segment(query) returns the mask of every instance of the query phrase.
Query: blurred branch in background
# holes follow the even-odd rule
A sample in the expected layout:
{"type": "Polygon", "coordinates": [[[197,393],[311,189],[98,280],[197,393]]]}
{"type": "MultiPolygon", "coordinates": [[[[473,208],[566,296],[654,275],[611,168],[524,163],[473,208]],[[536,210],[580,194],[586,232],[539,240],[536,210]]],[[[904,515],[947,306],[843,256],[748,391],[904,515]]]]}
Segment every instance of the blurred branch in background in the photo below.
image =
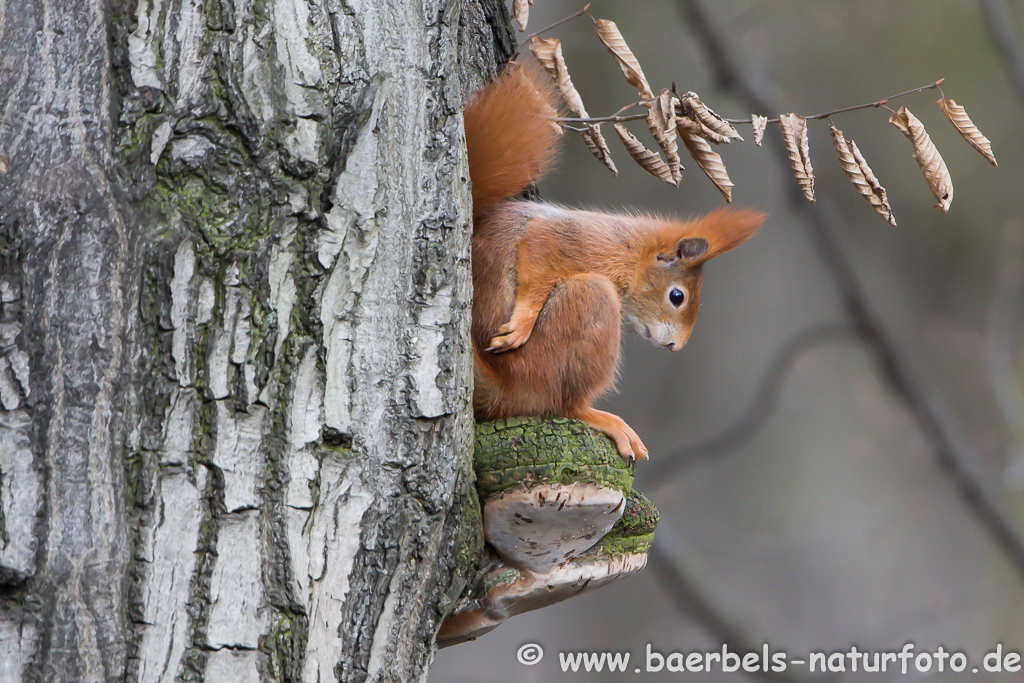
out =
{"type": "MultiPolygon", "coordinates": [[[[1024,281],[1024,225],[1008,225],[1004,232],[1005,252],[993,305],[990,309],[986,332],[986,361],[991,383],[1001,412],[1013,436],[1008,452],[1009,458],[1006,475],[1008,485],[1019,490],[1024,487],[1024,390],[1018,377],[1013,355],[1013,332],[1018,321],[1013,312],[1020,311],[1020,299],[1024,281]]],[[[978,0],[987,29],[1017,97],[1024,108],[1024,53],[1016,37],[1016,28],[1005,0],[978,0]]]]}
{"type": "Polygon", "coordinates": [[[1024,286],[1024,225],[1019,220],[1008,223],[1004,229],[1002,259],[993,300],[988,312],[985,335],[985,354],[987,373],[1001,414],[1011,435],[1007,450],[1006,482],[1009,487],[1018,490],[1024,489],[1024,389],[1019,378],[1014,356],[1014,333],[1018,325],[1022,290],[1024,286]]]}
{"type": "Polygon", "coordinates": [[[669,483],[670,479],[690,467],[714,457],[720,457],[741,447],[760,431],[774,411],[788,375],[803,354],[820,346],[839,341],[859,339],[857,331],[848,324],[834,323],[820,323],[798,331],[777,349],[767,364],[751,403],[743,414],[720,432],[703,440],[684,446],[671,455],[650,464],[645,470],[645,476],[657,486],[669,483]]]}
{"type": "MultiPolygon", "coordinates": [[[[705,567],[698,554],[686,545],[679,534],[663,517],[659,523],[649,555],[649,563],[667,587],[677,608],[691,616],[712,636],[742,658],[745,653],[760,652],[769,638],[731,614],[715,587],[715,582],[709,569],[705,567]]],[[[790,667],[784,673],[760,672],[753,675],[774,681],[799,683],[837,681],[839,676],[821,676],[799,675],[797,667],[790,667]]]]}
{"type": "MultiPolygon", "coordinates": [[[[853,267],[834,236],[839,223],[825,196],[815,204],[804,202],[795,183],[790,198],[794,212],[802,217],[818,253],[836,285],[844,307],[856,331],[874,354],[883,377],[897,396],[907,405],[940,468],[952,479],[965,506],[975,517],[1020,574],[1024,577],[1024,542],[1002,514],[972,471],[973,463],[977,462],[975,449],[968,444],[955,417],[913,377],[906,357],[891,339],[854,274],[853,267]]],[[[764,84],[747,73],[742,59],[729,49],[701,0],[678,0],[680,9],[704,52],[718,87],[731,91],[753,111],[766,113],[782,111],[764,84]]],[[[782,138],[772,135],[770,141],[781,162],[788,158],[782,138]]]]}
{"type": "Polygon", "coordinates": [[[1005,0],[979,0],[979,5],[988,31],[1009,78],[1014,91],[1024,107],[1024,54],[1015,36],[1014,23],[1005,0]]]}

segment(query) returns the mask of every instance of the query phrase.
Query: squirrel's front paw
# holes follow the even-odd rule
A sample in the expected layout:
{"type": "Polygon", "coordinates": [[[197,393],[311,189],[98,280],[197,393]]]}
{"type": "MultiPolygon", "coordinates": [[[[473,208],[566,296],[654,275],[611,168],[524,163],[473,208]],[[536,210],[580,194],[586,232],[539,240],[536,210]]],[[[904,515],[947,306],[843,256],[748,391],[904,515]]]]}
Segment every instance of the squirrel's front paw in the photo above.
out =
{"type": "Polygon", "coordinates": [[[498,329],[497,334],[491,339],[489,347],[485,350],[496,353],[500,353],[518,348],[524,344],[529,338],[532,330],[522,327],[516,326],[513,321],[503,325],[498,329]]]}

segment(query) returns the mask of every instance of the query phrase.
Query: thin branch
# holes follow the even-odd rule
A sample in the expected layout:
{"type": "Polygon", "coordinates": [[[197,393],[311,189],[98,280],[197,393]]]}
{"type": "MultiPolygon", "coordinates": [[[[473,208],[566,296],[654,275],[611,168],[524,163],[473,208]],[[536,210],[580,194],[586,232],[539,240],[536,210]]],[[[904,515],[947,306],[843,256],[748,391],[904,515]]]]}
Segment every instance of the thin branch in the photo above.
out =
{"type": "Polygon", "coordinates": [[[1018,99],[1024,106],[1024,54],[1016,37],[1020,33],[1014,30],[1014,24],[1012,16],[1007,7],[1005,0],[979,0],[980,8],[989,34],[1006,71],[1018,99]]]}
{"type": "Polygon", "coordinates": [[[847,324],[821,323],[798,331],[778,348],[767,364],[753,398],[744,413],[723,430],[705,439],[682,447],[670,456],[661,458],[644,468],[644,478],[657,486],[667,483],[682,471],[714,456],[720,456],[737,450],[757,434],[772,415],[790,372],[803,354],[820,346],[842,340],[857,339],[856,331],[847,324]]]}
{"type": "MultiPolygon", "coordinates": [[[[803,117],[808,120],[816,120],[825,119],[838,114],[864,109],[884,107],[889,101],[926,90],[938,88],[944,81],[943,77],[929,84],[892,95],[884,99],[862,104],[850,106],[803,117]]],[[[634,103],[625,106],[613,115],[603,117],[577,118],[561,117],[554,120],[560,123],[603,123],[607,122],[618,123],[646,118],[647,114],[621,116],[620,113],[642,103],[634,103]]],[[[732,124],[752,124],[752,119],[738,119],[726,118],[722,119],[732,124]]],[[[769,118],[766,123],[771,124],[779,123],[779,118],[769,118]]]]}
{"type": "MultiPolygon", "coordinates": [[[[898,98],[925,90],[938,88],[940,84],[944,82],[944,78],[940,78],[932,83],[927,85],[905,91],[888,97],[884,99],[873,102],[841,108],[830,111],[808,116],[803,116],[804,119],[811,120],[817,120],[824,119],[837,114],[864,109],[884,107],[889,101],[898,98]]],[[[735,124],[752,124],[752,119],[725,119],[727,122],[735,124]]],[[[779,118],[771,118],[766,122],[770,124],[779,122],[779,118]]]]}
{"type": "MultiPolygon", "coordinates": [[[[647,114],[636,114],[627,116],[615,115],[600,117],[579,118],[565,117],[557,117],[552,120],[558,123],[604,123],[608,122],[613,123],[620,123],[629,121],[647,119],[647,114]]],[[[634,105],[628,105],[627,109],[634,105]]]]}
{"type": "MultiPolygon", "coordinates": [[[[936,463],[952,480],[963,503],[992,538],[1018,572],[1024,577],[1024,542],[1002,514],[972,471],[973,449],[968,445],[956,420],[934,397],[924,390],[910,371],[910,364],[886,331],[879,316],[872,307],[855,274],[853,267],[834,236],[838,226],[834,213],[825,209],[826,200],[812,204],[802,201],[795,187],[790,196],[793,211],[802,215],[819,256],[835,280],[842,302],[856,329],[874,353],[883,377],[897,396],[908,406],[932,452],[936,463]]],[[[679,0],[680,7],[702,46],[719,85],[732,90],[754,111],[778,111],[782,110],[753,81],[725,46],[723,38],[712,22],[701,0],[679,0]]],[[[774,149],[785,158],[782,138],[771,137],[774,149]]]]}
{"type": "Polygon", "coordinates": [[[612,115],[604,117],[579,118],[563,117],[557,117],[552,120],[558,123],[606,123],[604,122],[618,123],[635,120],[647,119],[648,114],[642,114],[622,116],[623,112],[636,107],[643,106],[653,100],[643,100],[624,105],[612,115]]]}
{"type": "MultiPolygon", "coordinates": [[[[667,593],[682,613],[689,615],[713,638],[741,656],[749,652],[760,653],[764,643],[772,641],[766,634],[759,634],[729,613],[715,586],[712,574],[695,551],[684,544],[680,535],[663,517],[659,523],[652,547],[648,553],[649,563],[656,575],[668,588],[667,593]]],[[[801,675],[799,667],[791,667],[784,673],[756,671],[755,676],[773,681],[798,683],[834,681],[839,677],[801,675]]],[[[780,644],[772,643],[779,650],[780,644]]]]}
{"type": "Polygon", "coordinates": [[[517,53],[521,52],[524,46],[534,38],[538,37],[542,34],[574,19],[582,16],[588,12],[591,3],[586,3],[579,11],[556,22],[538,31],[528,34],[519,44],[516,49],[517,53]]]}
{"type": "Polygon", "coordinates": [[[1013,351],[1014,333],[1019,317],[1021,295],[1024,290],[1024,227],[1018,222],[1012,222],[1004,228],[1002,259],[994,295],[988,312],[985,334],[985,355],[987,375],[1001,413],[1011,436],[1008,448],[1007,482],[1011,487],[1019,489],[1024,485],[1024,389],[1018,376],[1013,351]]]}
{"type": "MultiPolygon", "coordinates": [[[[1001,271],[999,288],[990,309],[986,333],[986,358],[989,375],[1000,409],[1012,435],[1006,477],[1007,483],[1016,489],[1024,485],[1024,389],[1014,371],[1015,367],[1010,349],[1015,310],[1012,300],[1019,300],[1024,282],[1024,254],[1021,249],[1022,232],[1018,226],[1016,233],[1016,249],[1004,250],[1004,262],[1001,271]]],[[[1012,16],[1004,0],[978,0],[987,29],[1018,100],[1024,107],[1024,53],[1017,39],[1012,16]]],[[[1012,229],[1008,229],[1006,242],[1013,242],[1012,229]]]]}

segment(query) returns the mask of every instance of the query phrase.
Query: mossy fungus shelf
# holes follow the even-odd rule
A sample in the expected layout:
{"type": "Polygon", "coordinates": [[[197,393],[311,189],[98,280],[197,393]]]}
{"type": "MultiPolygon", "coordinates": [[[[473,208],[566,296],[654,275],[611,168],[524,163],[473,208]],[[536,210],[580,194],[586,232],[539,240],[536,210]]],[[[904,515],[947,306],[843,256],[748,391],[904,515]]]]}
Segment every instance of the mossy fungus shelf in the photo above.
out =
{"type": "Polygon", "coordinates": [[[647,498],[631,489],[636,464],[620,456],[610,440],[579,421],[565,419],[511,418],[477,425],[475,459],[477,487],[483,511],[485,539],[489,545],[481,562],[482,568],[469,594],[463,597],[442,626],[437,641],[440,648],[469,640],[489,631],[510,616],[548,605],[639,571],[645,564],[658,518],[657,510],[647,498]]]}

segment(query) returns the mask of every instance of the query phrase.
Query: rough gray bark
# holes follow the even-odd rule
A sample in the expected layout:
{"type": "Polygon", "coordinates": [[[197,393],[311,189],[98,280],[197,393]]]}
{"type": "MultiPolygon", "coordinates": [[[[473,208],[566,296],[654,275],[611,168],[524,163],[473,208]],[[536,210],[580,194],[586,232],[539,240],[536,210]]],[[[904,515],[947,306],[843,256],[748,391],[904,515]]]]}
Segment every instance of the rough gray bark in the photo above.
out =
{"type": "Polygon", "coordinates": [[[469,253],[470,213],[460,111],[465,92],[487,76],[507,42],[505,11],[492,2],[342,2],[335,0],[44,0],[34,3],[0,1],[0,151],[11,167],[0,179],[0,681],[236,681],[417,680],[425,677],[439,620],[460,589],[477,531],[461,521],[475,503],[469,477],[472,434],[469,253]]]}

